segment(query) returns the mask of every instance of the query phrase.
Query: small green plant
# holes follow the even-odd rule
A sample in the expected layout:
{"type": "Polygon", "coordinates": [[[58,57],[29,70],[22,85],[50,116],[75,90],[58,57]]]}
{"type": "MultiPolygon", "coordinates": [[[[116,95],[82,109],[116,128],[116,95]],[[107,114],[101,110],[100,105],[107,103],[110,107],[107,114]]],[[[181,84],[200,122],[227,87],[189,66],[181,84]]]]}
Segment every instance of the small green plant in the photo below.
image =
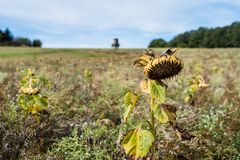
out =
{"type": "Polygon", "coordinates": [[[112,137],[114,137],[116,132],[112,129],[106,126],[104,126],[97,124],[86,124],[86,125],[81,128],[82,129],[76,128],[74,128],[74,129],[71,136],[65,137],[61,139],[57,142],[53,144],[51,149],[48,153],[50,154],[48,155],[57,155],[60,157],[64,157],[61,159],[72,160],[92,160],[113,159],[114,154],[113,152],[117,153],[116,152],[114,141],[113,142],[112,137]]]}
{"type": "Polygon", "coordinates": [[[90,69],[85,69],[84,71],[84,75],[83,73],[85,79],[89,81],[93,80],[92,79],[92,70],[90,69]]]}
{"type": "MultiPolygon", "coordinates": [[[[156,149],[155,143],[157,135],[157,127],[159,123],[162,124],[169,123],[173,128],[179,138],[183,140],[190,140],[192,136],[178,126],[176,120],[176,107],[172,105],[165,103],[166,99],[166,84],[162,81],[175,76],[183,69],[183,64],[182,60],[172,54],[178,49],[168,49],[159,57],[155,58],[155,53],[151,50],[145,50],[144,55],[134,62],[135,66],[144,66],[144,73],[147,78],[140,82],[140,88],[149,103],[149,118],[142,117],[142,121],[134,128],[124,135],[121,141],[121,145],[127,154],[134,159],[146,157],[150,150],[148,157],[152,159],[156,159],[155,149],[156,149]],[[143,125],[146,121],[147,126],[143,125]]],[[[143,96],[132,92],[127,92],[124,98],[125,112],[124,111],[123,123],[127,123],[128,119],[137,103],[138,99],[143,96]]]]}
{"type": "Polygon", "coordinates": [[[209,85],[210,84],[206,84],[204,79],[203,77],[199,75],[199,76],[192,77],[189,81],[189,85],[187,89],[185,90],[185,94],[184,101],[185,103],[189,103],[195,100],[192,99],[194,99],[197,92],[201,89],[207,88],[209,85]]]}
{"type": "Polygon", "coordinates": [[[236,147],[239,152],[240,152],[240,132],[237,132],[235,136],[233,138],[233,143],[235,147],[236,147]]]}
{"type": "Polygon", "coordinates": [[[21,71],[22,79],[21,79],[19,84],[20,86],[19,92],[18,99],[19,106],[27,112],[32,114],[35,115],[40,115],[43,111],[45,109],[48,107],[48,101],[47,97],[42,95],[40,88],[46,83],[46,79],[43,78],[35,75],[33,70],[29,69],[24,69],[26,70],[21,71]]]}

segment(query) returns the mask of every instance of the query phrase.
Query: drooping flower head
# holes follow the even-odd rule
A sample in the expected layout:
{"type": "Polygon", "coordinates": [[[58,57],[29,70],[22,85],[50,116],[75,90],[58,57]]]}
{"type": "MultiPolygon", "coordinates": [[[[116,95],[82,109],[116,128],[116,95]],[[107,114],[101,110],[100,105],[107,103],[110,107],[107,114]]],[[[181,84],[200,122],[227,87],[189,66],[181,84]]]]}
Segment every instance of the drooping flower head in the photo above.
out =
{"type": "Polygon", "coordinates": [[[162,53],[160,57],[155,58],[155,55],[154,55],[152,50],[146,50],[146,53],[133,63],[135,64],[133,65],[140,66],[144,66],[144,72],[145,76],[151,79],[159,81],[176,76],[182,69],[183,67],[183,61],[174,55],[172,54],[178,49],[168,49],[168,50],[162,53]],[[148,53],[149,51],[152,53],[151,55],[148,53]]]}

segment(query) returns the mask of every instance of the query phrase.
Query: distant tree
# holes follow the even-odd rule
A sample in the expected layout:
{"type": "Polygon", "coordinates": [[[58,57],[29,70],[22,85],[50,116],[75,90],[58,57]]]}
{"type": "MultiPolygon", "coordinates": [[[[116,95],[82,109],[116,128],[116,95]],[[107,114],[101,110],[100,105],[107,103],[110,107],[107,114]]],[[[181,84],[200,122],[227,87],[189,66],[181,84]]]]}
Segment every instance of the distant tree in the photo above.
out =
{"type": "Polygon", "coordinates": [[[0,46],[29,46],[40,47],[42,46],[42,42],[38,39],[35,39],[32,44],[31,40],[29,38],[21,37],[14,38],[14,37],[9,28],[6,28],[4,31],[0,29],[0,46]]]}
{"type": "Polygon", "coordinates": [[[230,35],[232,39],[232,43],[233,47],[240,47],[240,22],[234,22],[236,23],[231,23],[233,24],[229,27],[231,27],[230,35]]]}
{"type": "Polygon", "coordinates": [[[32,44],[30,39],[22,37],[17,37],[19,38],[15,38],[13,41],[13,45],[16,46],[31,46],[32,44]]]}
{"type": "Polygon", "coordinates": [[[3,32],[4,31],[0,30],[0,42],[4,41],[3,40],[3,32]]]}
{"type": "MultiPolygon", "coordinates": [[[[195,48],[193,47],[199,48],[204,47],[208,48],[225,47],[240,47],[240,22],[235,22],[228,26],[212,28],[208,29],[208,28],[201,27],[196,30],[189,31],[179,34],[167,43],[168,48],[169,47],[188,47],[195,48]]],[[[155,39],[150,42],[149,46],[154,46],[159,42],[158,40],[160,39],[155,39]]]]}
{"type": "Polygon", "coordinates": [[[171,47],[188,47],[189,43],[189,38],[191,34],[191,32],[185,32],[181,34],[180,34],[172,39],[173,40],[169,41],[168,46],[171,47]]]}
{"type": "Polygon", "coordinates": [[[166,47],[167,46],[167,42],[163,39],[162,38],[158,39],[152,40],[148,46],[148,48],[153,48],[166,47]]]}
{"type": "Polygon", "coordinates": [[[38,39],[34,39],[32,43],[32,46],[35,47],[41,47],[42,45],[42,44],[41,40],[38,39]]]}
{"type": "Polygon", "coordinates": [[[202,43],[204,47],[209,48],[214,48],[214,41],[212,36],[213,34],[211,33],[213,33],[212,29],[209,29],[205,32],[204,37],[202,43]]]}
{"type": "Polygon", "coordinates": [[[2,34],[2,41],[8,42],[13,40],[13,36],[11,32],[7,27],[6,29],[2,34]]]}
{"type": "Polygon", "coordinates": [[[192,31],[189,37],[189,40],[188,47],[197,47],[199,48],[204,47],[203,43],[204,35],[207,29],[202,27],[201,26],[198,30],[192,31]]]}
{"type": "Polygon", "coordinates": [[[7,27],[5,31],[0,30],[0,45],[5,46],[11,46],[12,44],[13,36],[11,32],[7,27]]]}

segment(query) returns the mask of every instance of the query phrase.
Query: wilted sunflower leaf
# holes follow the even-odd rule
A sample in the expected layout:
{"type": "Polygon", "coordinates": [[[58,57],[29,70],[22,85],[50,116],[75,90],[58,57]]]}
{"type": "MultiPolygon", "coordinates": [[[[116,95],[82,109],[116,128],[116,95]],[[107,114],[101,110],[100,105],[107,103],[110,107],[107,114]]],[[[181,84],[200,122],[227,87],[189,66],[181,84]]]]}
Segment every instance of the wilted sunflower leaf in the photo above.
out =
{"type": "Polygon", "coordinates": [[[124,100],[125,109],[124,116],[124,122],[126,122],[128,118],[136,104],[138,99],[138,95],[135,94],[131,92],[127,92],[125,95],[124,100]]]}
{"type": "Polygon", "coordinates": [[[159,103],[163,103],[165,100],[165,95],[166,97],[165,92],[165,88],[160,84],[156,81],[154,80],[150,80],[150,94],[153,98],[157,99],[159,103]]]}
{"type": "Polygon", "coordinates": [[[150,92],[149,84],[149,80],[147,79],[145,79],[141,81],[140,84],[140,88],[143,93],[145,93],[149,94],[150,92]]]}
{"type": "Polygon", "coordinates": [[[165,109],[161,109],[163,108],[158,104],[157,103],[154,107],[154,117],[159,120],[160,123],[168,123],[169,122],[168,115],[164,110],[165,109]]]}
{"type": "Polygon", "coordinates": [[[184,97],[184,101],[185,103],[189,103],[191,98],[192,97],[188,95],[184,97]]]}
{"type": "Polygon", "coordinates": [[[154,136],[150,131],[146,130],[142,130],[141,128],[137,128],[137,129],[132,130],[127,133],[123,138],[121,145],[124,149],[126,153],[127,154],[134,157],[134,158],[138,158],[146,156],[149,151],[151,146],[154,141],[154,136]]]}
{"type": "Polygon", "coordinates": [[[206,88],[210,85],[208,84],[206,84],[204,78],[201,76],[197,76],[198,82],[198,87],[201,88],[206,88]]]}
{"type": "Polygon", "coordinates": [[[198,89],[199,89],[197,84],[192,84],[189,89],[191,93],[196,93],[198,89]]]}
{"type": "Polygon", "coordinates": [[[18,103],[22,108],[26,110],[27,109],[26,104],[26,98],[24,94],[19,94],[18,99],[18,103]]]}
{"type": "Polygon", "coordinates": [[[171,124],[175,124],[176,122],[176,107],[171,105],[164,104],[160,105],[161,104],[156,104],[154,107],[154,117],[159,120],[160,123],[166,123],[170,122],[171,124]]]}
{"type": "Polygon", "coordinates": [[[145,66],[154,58],[148,55],[145,54],[138,59],[134,61],[134,65],[138,67],[145,66]]]}
{"type": "Polygon", "coordinates": [[[35,114],[41,113],[43,109],[43,107],[39,104],[37,104],[35,105],[29,108],[32,108],[28,110],[30,111],[28,112],[32,112],[30,113],[34,115],[35,114]]]}
{"type": "Polygon", "coordinates": [[[45,106],[48,106],[48,98],[46,96],[43,96],[39,99],[41,103],[42,104],[45,106]]]}

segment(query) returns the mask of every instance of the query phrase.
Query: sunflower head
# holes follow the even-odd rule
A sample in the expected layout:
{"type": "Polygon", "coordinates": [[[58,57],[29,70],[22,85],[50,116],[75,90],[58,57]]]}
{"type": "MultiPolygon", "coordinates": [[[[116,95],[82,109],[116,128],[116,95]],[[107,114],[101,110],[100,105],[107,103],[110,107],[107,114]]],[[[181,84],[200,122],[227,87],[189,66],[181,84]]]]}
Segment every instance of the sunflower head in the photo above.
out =
{"type": "Polygon", "coordinates": [[[19,91],[19,93],[25,94],[28,95],[34,95],[39,93],[39,89],[38,88],[26,87],[21,87],[19,91]]]}
{"type": "Polygon", "coordinates": [[[163,79],[170,78],[176,75],[181,71],[183,67],[183,63],[181,59],[180,59],[174,55],[173,54],[179,49],[177,48],[171,48],[169,49],[168,49],[161,54],[160,57],[155,58],[155,56],[154,51],[150,49],[146,50],[144,50],[144,54],[138,59],[134,62],[134,65],[137,66],[144,67],[144,74],[150,79],[160,81],[163,79]]]}
{"type": "Polygon", "coordinates": [[[170,78],[176,75],[181,71],[183,67],[183,63],[182,60],[177,57],[173,55],[165,55],[167,56],[162,56],[158,58],[156,58],[149,62],[144,68],[144,73],[149,79],[160,80],[168,78],[170,78]]]}

